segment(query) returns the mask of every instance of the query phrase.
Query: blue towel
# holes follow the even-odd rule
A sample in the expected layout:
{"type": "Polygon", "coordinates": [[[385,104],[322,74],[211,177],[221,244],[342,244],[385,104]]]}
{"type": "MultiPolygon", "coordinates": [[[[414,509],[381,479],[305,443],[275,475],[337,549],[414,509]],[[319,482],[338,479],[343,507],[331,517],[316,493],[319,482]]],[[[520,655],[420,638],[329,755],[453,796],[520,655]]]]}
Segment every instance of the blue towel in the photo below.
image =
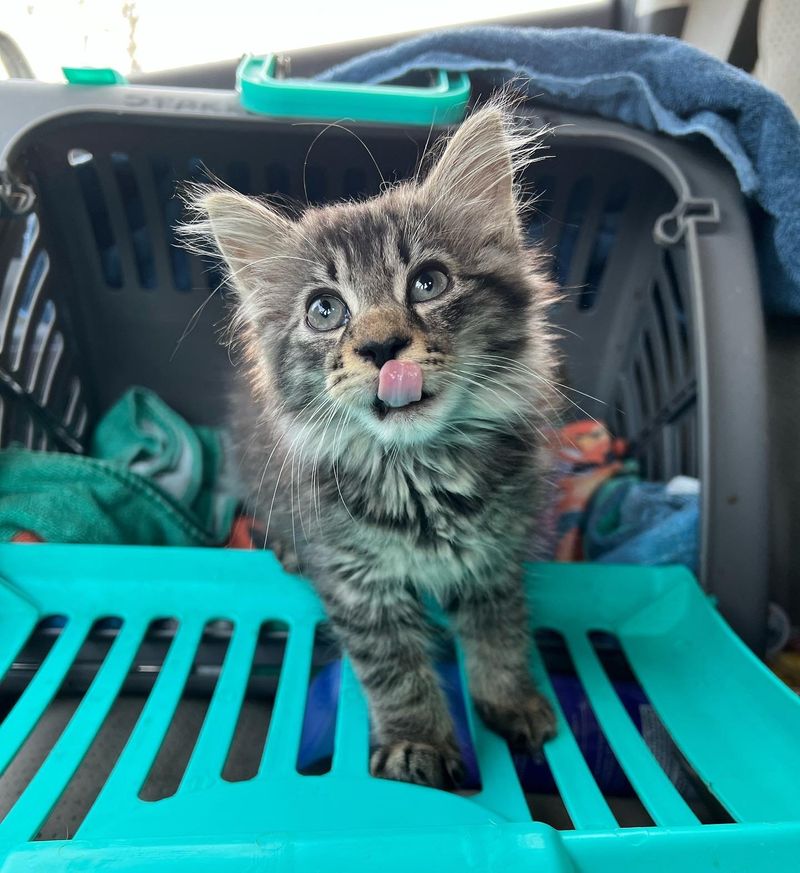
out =
{"type": "Polygon", "coordinates": [[[355,58],[322,74],[320,79],[350,82],[377,82],[390,80],[416,69],[444,68],[456,71],[484,71],[495,85],[516,77],[526,77],[528,94],[566,109],[600,115],[648,130],[658,130],[677,137],[699,134],[706,136],[733,166],[743,193],[757,202],[765,212],[754,217],[765,307],[775,314],[800,315],[800,126],[783,100],[745,73],[672,38],[635,35],[585,28],[550,30],[534,28],[478,27],[433,33],[355,58]]]}
{"type": "Polygon", "coordinates": [[[634,476],[612,479],[601,487],[593,499],[588,511],[583,540],[587,559],[601,563],[656,565],[681,564],[691,569],[696,575],[699,571],[700,493],[675,492],[667,484],[643,482],[634,476]]]}

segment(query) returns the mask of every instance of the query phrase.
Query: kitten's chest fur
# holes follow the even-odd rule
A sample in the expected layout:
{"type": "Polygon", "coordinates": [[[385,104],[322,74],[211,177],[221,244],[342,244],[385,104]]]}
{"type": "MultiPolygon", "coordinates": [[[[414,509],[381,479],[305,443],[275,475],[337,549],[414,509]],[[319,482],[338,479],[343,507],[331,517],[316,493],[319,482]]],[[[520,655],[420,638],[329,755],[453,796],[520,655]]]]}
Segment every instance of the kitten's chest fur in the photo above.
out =
{"type": "Polygon", "coordinates": [[[292,443],[262,422],[257,425],[250,414],[238,415],[239,444],[248,447],[244,472],[257,516],[270,527],[268,543],[296,552],[301,571],[320,585],[330,573],[365,583],[409,582],[423,589],[439,591],[488,578],[497,567],[519,564],[527,548],[533,525],[538,477],[538,454],[529,432],[467,432],[453,440],[399,451],[377,447],[367,436],[342,447],[335,460],[308,449],[309,458],[293,458],[283,448],[292,443]]]}
{"type": "Polygon", "coordinates": [[[377,532],[384,532],[386,539],[397,538],[405,543],[412,542],[419,548],[434,550],[470,531],[476,517],[482,514],[486,495],[474,464],[458,459],[458,451],[422,452],[400,456],[389,455],[377,458],[372,466],[353,472],[338,482],[343,502],[356,524],[377,532]]]}
{"type": "Polygon", "coordinates": [[[384,572],[391,573],[393,568],[401,568],[407,578],[420,587],[435,590],[441,587],[460,586],[470,581],[480,581],[491,575],[493,569],[519,560],[519,549],[530,530],[533,509],[531,499],[534,474],[531,456],[513,438],[496,438],[479,447],[458,446],[402,462],[387,463],[382,485],[376,481],[354,485],[353,492],[357,533],[370,545],[371,557],[384,572]]]}
{"type": "Polygon", "coordinates": [[[530,449],[505,436],[477,447],[453,446],[361,458],[357,452],[351,462],[345,459],[319,473],[321,524],[315,527],[312,520],[306,543],[299,548],[314,564],[317,575],[323,575],[330,561],[359,580],[376,582],[407,581],[422,589],[438,592],[488,577],[497,566],[518,562],[531,526],[534,471],[530,449]]]}

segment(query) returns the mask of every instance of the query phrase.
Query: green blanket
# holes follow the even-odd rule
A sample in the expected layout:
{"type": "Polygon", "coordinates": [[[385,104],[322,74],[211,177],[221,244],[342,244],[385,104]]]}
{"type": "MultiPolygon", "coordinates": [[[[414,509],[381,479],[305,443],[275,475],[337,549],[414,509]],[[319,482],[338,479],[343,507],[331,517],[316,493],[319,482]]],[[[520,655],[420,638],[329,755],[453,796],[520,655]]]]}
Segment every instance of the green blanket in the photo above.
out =
{"type": "Polygon", "coordinates": [[[13,447],[0,453],[0,541],[7,541],[21,531],[31,531],[47,542],[64,542],[192,546],[221,545],[229,535],[237,501],[232,489],[226,488],[225,455],[220,435],[214,429],[190,426],[153,393],[140,387],[129,390],[97,425],[91,443],[89,456],[31,451],[13,447]]]}

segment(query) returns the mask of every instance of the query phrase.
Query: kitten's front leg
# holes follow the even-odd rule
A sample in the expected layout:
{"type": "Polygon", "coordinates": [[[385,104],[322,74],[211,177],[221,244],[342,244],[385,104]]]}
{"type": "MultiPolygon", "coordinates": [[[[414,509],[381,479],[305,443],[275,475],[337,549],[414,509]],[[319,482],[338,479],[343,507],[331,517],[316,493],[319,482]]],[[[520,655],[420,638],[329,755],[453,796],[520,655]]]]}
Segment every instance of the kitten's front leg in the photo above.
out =
{"type": "Polygon", "coordinates": [[[529,671],[530,633],[519,570],[512,570],[502,582],[494,580],[484,587],[466,591],[447,605],[465,652],[470,689],[477,711],[486,724],[507,739],[514,749],[538,754],[543,743],[556,734],[555,716],[549,702],[535,687],[529,671]]]}
{"type": "Polygon", "coordinates": [[[370,771],[374,776],[438,787],[450,787],[462,779],[462,766],[448,710],[427,653],[428,630],[422,608],[416,597],[400,583],[359,587],[338,579],[333,585],[322,586],[322,594],[332,623],[367,694],[372,721],[380,744],[370,757],[370,771]]]}

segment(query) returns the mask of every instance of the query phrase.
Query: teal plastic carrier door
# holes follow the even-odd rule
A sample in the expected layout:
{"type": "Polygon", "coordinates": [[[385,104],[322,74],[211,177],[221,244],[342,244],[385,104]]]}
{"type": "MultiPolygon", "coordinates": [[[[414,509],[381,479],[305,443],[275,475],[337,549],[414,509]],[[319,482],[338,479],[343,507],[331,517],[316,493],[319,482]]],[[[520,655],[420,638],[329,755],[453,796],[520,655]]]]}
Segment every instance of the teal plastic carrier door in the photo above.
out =
{"type": "Polygon", "coordinates": [[[0,551],[0,677],[25,668],[24,647],[32,629],[45,619],[55,642],[15,699],[4,694],[0,718],[0,868],[3,873],[146,871],[153,873],[339,873],[410,873],[431,869],[447,873],[609,873],[644,870],[662,873],[746,873],[797,870],[800,856],[800,702],[737,640],[686,569],[579,565],[529,566],[525,575],[533,625],[562,635],[595,716],[652,824],[620,828],[610,801],[600,790],[553,693],[543,658],[535,646],[530,667],[556,707],[560,732],[544,751],[572,826],[560,832],[539,821],[536,796],[526,802],[508,747],[467,709],[481,778],[481,790],[468,796],[371,778],[368,771],[369,723],[365,699],[351,668],[343,671],[331,768],[325,775],[304,775],[296,768],[316,631],[325,614],[309,583],[285,573],[270,553],[200,549],[2,544],[0,551]],[[172,638],[120,753],[93,795],[87,812],[60,839],[36,839],[51,810],[82,776],[81,766],[130,677],[137,674],[137,653],[151,623],[168,616],[174,623],[172,638]],[[626,711],[591,641],[597,631],[614,635],[666,730],[716,802],[727,811],[729,824],[704,824],[693,801],[678,790],[626,711]],[[139,796],[193,671],[207,622],[230,622],[229,641],[210,700],[175,793],[154,801],[139,796]],[[252,775],[241,782],[221,777],[251,673],[261,626],[275,621],[286,628],[286,641],[269,728],[252,775]],[[29,780],[15,798],[5,780],[75,666],[90,629],[100,618],[112,629],[110,646],[62,730],[51,737],[45,753],[29,765],[29,780]]]}
{"type": "Polygon", "coordinates": [[[435,72],[432,84],[426,87],[395,84],[368,85],[319,81],[299,78],[283,78],[278,75],[278,55],[256,56],[248,55],[243,58],[237,70],[236,80],[242,106],[250,112],[277,117],[329,120],[348,120],[413,125],[447,125],[460,122],[464,118],[470,95],[470,82],[466,73],[435,72]]]}

